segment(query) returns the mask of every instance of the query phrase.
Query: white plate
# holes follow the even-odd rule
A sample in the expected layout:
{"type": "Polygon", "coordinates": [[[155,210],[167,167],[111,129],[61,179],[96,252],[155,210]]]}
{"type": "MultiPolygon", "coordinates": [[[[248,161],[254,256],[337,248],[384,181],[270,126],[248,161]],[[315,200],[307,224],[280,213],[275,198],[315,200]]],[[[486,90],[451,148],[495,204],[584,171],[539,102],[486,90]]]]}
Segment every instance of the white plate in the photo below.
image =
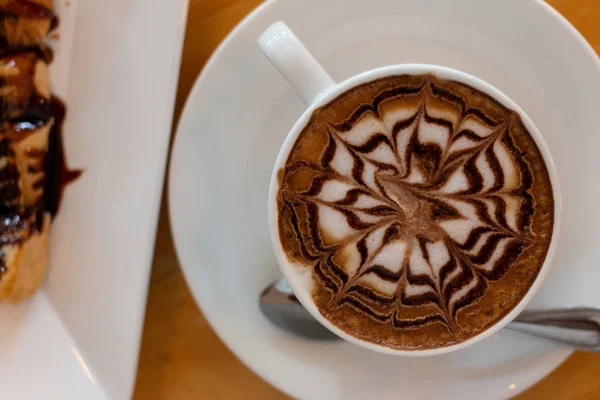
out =
{"type": "Polygon", "coordinates": [[[55,0],[60,21],[60,39],[53,44],[57,58],[51,66],[52,90],[66,100],[68,111],[64,135],[67,158],[71,166],[84,169],[84,175],[67,189],[61,209],[52,227],[49,273],[43,290],[33,298],[17,306],[3,304],[0,309],[0,399],[125,399],[130,397],[133,389],[154,239],[167,151],[187,7],[187,0],[160,1],[112,0],[97,1],[55,0]]]}
{"type": "Polygon", "coordinates": [[[564,223],[553,269],[531,307],[599,304],[600,214],[596,209],[600,199],[599,116],[600,92],[600,64],[595,53],[571,25],[545,3],[535,0],[486,1],[476,0],[369,0],[307,0],[301,1],[268,1],[241,23],[214,54],[193,89],[179,125],[170,172],[169,205],[176,248],[194,296],[220,337],[240,358],[265,379],[294,397],[305,399],[420,398],[470,398],[500,399],[510,397],[535,383],[562,362],[572,352],[507,330],[460,352],[416,360],[374,353],[345,342],[330,343],[310,342],[282,332],[259,314],[258,293],[279,274],[269,239],[267,223],[267,192],[272,165],[285,135],[305,108],[301,101],[255,45],[257,36],[274,21],[283,20],[293,29],[336,81],[342,80],[361,71],[388,64],[412,62],[439,64],[463,70],[490,82],[514,99],[536,123],[551,148],[559,171],[564,197],[564,223]]]}

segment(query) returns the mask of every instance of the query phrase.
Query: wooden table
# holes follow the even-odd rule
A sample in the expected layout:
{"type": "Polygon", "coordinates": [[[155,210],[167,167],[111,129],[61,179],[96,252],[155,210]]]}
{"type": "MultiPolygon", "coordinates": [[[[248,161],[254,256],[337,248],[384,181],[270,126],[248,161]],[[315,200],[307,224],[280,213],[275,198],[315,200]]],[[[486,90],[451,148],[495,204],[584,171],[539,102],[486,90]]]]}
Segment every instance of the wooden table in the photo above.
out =
{"type": "MultiPolygon", "coordinates": [[[[185,283],[174,250],[169,230],[167,212],[164,200],[160,218],[142,344],[137,382],[134,400],[161,399],[179,400],[188,399],[286,399],[287,397],[262,380],[240,362],[218,338],[196,305],[185,283]]],[[[178,121],[183,104],[199,72],[217,45],[242,18],[259,4],[262,0],[190,0],[190,6],[174,120],[178,121]]],[[[600,399],[600,355],[576,353],[548,377],[518,398],[520,399],[600,399]]],[[[548,0],[551,4],[570,20],[584,35],[596,51],[600,53],[600,0],[548,0]]]]}

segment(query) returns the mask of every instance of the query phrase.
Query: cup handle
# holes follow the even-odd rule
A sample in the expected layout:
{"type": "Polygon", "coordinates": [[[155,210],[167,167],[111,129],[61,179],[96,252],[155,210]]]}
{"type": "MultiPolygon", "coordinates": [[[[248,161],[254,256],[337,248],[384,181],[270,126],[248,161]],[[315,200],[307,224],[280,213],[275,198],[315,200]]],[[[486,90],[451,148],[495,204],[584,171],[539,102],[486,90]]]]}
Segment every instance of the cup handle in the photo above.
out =
{"type": "Polygon", "coordinates": [[[259,45],[263,53],[288,82],[301,98],[307,106],[312,104],[324,93],[336,84],[333,80],[285,23],[280,21],[273,24],[262,33],[258,40],[259,45]]]}

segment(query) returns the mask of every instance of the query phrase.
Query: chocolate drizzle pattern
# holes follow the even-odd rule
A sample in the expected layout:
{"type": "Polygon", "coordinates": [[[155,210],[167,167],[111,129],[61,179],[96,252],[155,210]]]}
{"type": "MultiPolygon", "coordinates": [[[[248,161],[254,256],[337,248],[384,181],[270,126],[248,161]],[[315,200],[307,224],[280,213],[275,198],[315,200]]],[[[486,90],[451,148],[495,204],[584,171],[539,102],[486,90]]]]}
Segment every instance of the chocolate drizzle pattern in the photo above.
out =
{"type": "Polygon", "coordinates": [[[373,82],[368,103],[360,97],[360,88],[339,97],[317,111],[295,145],[284,168],[278,197],[280,234],[286,254],[302,268],[309,267],[313,273],[313,296],[322,313],[341,328],[364,339],[400,348],[439,347],[464,340],[489,326],[515,306],[535,278],[547,251],[552,232],[552,193],[544,205],[544,224],[534,221],[537,205],[533,195],[533,182],[551,187],[541,155],[516,113],[507,109],[482,93],[465,85],[424,75],[387,78],[390,82],[373,82]],[[519,260],[534,260],[519,289],[512,290],[508,281],[524,267],[515,267],[512,276],[508,273],[519,260]],[[502,309],[489,310],[489,298],[502,298],[502,309]],[[419,340],[416,332],[429,329],[432,333],[425,342],[419,340]],[[481,311],[489,317],[472,316],[481,311]],[[387,338],[378,337],[384,330],[387,338]],[[525,141],[529,147],[518,147],[525,141]]]}

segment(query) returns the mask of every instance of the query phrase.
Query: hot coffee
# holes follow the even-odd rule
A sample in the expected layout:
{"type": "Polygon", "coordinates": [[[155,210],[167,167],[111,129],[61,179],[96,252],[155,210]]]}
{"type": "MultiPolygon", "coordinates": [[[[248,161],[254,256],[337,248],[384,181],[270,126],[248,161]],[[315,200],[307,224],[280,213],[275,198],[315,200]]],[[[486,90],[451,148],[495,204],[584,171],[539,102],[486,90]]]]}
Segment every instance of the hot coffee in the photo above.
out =
{"type": "Polygon", "coordinates": [[[480,333],[495,324],[519,303],[535,280],[548,252],[554,226],[554,203],[552,187],[544,159],[517,112],[506,108],[488,95],[465,84],[428,75],[401,75],[382,78],[350,89],[316,110],[294,144],[284,168],[279,171],[279,191],[277,197],[279,235],[284,252],[298,274],[311,278],[304,280],[321,314],[337,327],[358,339],[400,350],[432,349],[460,343],[480,333]]]}

